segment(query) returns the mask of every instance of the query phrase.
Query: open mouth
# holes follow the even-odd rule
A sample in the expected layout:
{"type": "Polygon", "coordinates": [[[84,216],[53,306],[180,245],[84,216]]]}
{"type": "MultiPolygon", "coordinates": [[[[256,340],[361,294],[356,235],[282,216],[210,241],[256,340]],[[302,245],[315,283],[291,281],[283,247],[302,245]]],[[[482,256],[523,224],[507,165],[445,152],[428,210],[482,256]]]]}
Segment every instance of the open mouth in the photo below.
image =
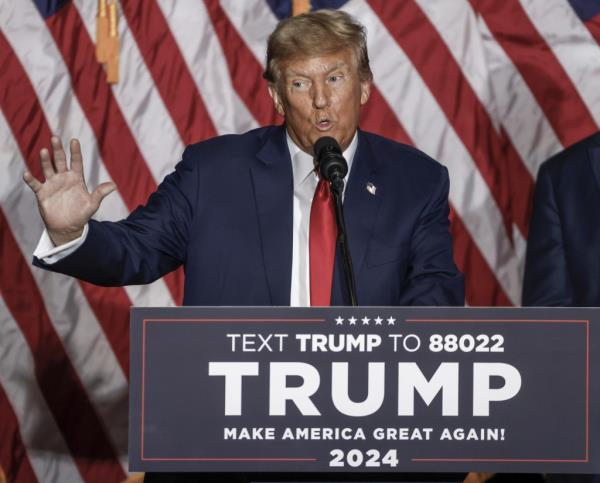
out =
{"type": "Polygon", "coordinates": [[[332,122],[327,118],[322,118],[317,121],[316,125],[319,130],[325,131],[330,129],[332,125],[332,122]]]}

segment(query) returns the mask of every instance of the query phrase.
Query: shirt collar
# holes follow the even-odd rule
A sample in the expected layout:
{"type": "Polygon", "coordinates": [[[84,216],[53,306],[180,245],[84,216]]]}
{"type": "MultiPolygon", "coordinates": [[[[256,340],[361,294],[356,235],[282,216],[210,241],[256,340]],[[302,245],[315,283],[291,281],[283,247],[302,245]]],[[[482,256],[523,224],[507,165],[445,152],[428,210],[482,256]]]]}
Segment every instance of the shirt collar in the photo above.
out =
{"type": "MultiPolygon", "coordinates": [[[[292,166],[294,182],[295,184],[302,183],[312,174],[316,175],[314,172],[314,164],[313,157],[301,149],[291,138],[288,131],[286,129],[286,137],[288,148],[292,162],[292,166]]],[[[348,164],[348,173],[350,173],[354,156],[356,152],[358,141],[357,131],[355,133],[351,142],[346,150],[342,153],[348,164]]],[[[347,181],[348,176],[346,174],[345,181],[347,181]]]]}

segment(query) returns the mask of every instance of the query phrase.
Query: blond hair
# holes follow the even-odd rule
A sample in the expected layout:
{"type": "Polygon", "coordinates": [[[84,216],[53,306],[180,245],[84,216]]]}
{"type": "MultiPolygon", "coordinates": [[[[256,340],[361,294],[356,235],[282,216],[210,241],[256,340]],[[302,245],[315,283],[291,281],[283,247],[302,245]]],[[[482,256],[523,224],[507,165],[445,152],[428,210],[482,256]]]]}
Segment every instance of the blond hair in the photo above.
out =
{"type": "Polygon", "coordinates": [[[366,31],[365,27],[348,14],[339,10],[320,10],[306,13],[282,20],[268,38],[266,65],[263,77],[271,83],[277,83],[281,73],[281,62],[292,59],[327,54],[350,48],[353,52],[361,81],[369,81],[373,78],[369,63],[366,40],[366,31]]]}

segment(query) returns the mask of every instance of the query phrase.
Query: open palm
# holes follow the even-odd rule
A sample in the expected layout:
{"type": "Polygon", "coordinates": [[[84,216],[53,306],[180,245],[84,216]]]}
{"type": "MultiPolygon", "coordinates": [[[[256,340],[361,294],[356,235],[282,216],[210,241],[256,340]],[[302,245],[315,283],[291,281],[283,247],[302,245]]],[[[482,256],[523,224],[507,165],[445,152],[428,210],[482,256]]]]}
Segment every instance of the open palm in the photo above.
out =
{"type": "Polygon", "coordinates": [[[115,189],[114,183],[110,182],[103,183],[90,193],[86,185],[83,172],[83,164],[80,145],[77,139],[71,140],[70,144],[71,164],[69,169],[65,152],[58,137],[53,136],[51,140],[52,157],[48,149],[41,149],[40,154],[40,162],[45,181],[41,182],[29,172],[25,172],[23,178],[28,185],[36,195],[39,209],[49,235],[55,245],[61,245],[79,237],[83,231],[85,225],[98,209],[103,198],[115,189]]]}

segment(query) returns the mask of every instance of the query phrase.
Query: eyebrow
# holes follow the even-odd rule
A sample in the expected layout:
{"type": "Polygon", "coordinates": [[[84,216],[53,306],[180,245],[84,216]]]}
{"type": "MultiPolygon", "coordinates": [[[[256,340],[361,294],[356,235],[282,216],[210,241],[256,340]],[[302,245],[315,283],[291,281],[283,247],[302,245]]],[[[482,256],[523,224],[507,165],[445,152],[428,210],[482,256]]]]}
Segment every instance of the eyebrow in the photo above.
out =
{"type": "MultiPolygon", "coordinates": [[[[348,63],[344,62],[339,62],[333,65],[325,71],[325,74],[328,74],[338,69],[343,68],[348,66],[348,63]]],[[[286,73],[285,77],[296,76],[308,77],[308,75],[302,72],[291,70],[290,70],[286,73]]]]}

